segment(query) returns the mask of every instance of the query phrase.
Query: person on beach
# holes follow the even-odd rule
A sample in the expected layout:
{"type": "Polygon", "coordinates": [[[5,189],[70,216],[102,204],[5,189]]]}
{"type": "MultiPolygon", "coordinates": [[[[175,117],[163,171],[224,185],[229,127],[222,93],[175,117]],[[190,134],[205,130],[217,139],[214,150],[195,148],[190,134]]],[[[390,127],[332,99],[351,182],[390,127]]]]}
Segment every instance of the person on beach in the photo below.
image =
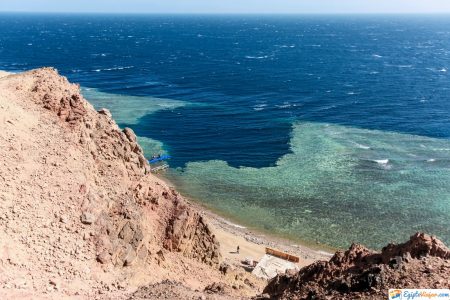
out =
{"type": "Polygon", "coordinates": [[[236,253],[239,254],[240,248],[238,244],[236,253]]]}

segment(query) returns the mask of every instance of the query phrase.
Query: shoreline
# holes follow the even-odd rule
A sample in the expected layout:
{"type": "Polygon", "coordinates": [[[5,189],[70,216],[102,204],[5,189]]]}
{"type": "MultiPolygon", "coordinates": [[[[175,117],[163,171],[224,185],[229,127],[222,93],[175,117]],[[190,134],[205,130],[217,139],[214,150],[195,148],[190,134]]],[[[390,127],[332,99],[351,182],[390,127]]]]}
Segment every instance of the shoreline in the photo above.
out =
{"type": "Polygon", "coordinates": [[[238,264],[242,261],[249,258],[253,260],[259,260],[265,253],[265,247],[273,248],[300,257],[299,267],[303,267],[320,260],[328,260],[332,257],[333,253],[324,250],[314,249],[303,244],[295,244],[290,240],[271,235],[264,234],[247,228],[231,222],[223,217],[195,202],[193,203],[191,199],[186,200],[195,208],[200,211],[201,215],[207,220],[208,224],[212,227],[221,246],[222,255],[225,260],[230,260],[238,264]],[[240,255],[236,255],[235,250],[238,245],[240,248],[240,255]]]}
{"type": "Polygon", "coordinates": [[[0,71],[0,78],[6,77],[6,76],[14,74],[14,73],[9,72],[1,70],[0,71]]]}
{"type": "MultiPolygon", "coordinates": [[[[259,260],[265,253],[265,248],[270,247],[300,257],[299,267],[303,267],[320,260],[324,260],[328,261],[338,249],[322,245],[314,245],[298,240],[293,240],[268,233],[263,232],[257,229],[246,227],[236,223],[224,216],[203,205],[200,201],[182,195],[191,206],[200,212],[201,215],[205,218],[215,234],[221,246],[221,250],[224,261],[232,263],[236,265],[240,265],[242,261],[249,258],[253,260],[259,260]],[[240,253],[235,252],[238,245],[240,249],[240,253]]],[[[172,189],[177,190],[175,185],[167,178],[159,173],[154,175],[172,189]]]]}

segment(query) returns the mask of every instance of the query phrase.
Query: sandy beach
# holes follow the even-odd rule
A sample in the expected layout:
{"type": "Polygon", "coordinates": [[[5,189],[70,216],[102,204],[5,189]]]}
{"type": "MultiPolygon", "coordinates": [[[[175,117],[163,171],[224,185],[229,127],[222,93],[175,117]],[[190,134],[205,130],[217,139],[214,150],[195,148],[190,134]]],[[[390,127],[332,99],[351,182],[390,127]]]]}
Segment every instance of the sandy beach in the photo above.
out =
{"type": "Polygon", "coordinates": [[[221,246],[221,253],[224,260],[237,265],[241,265],[241,262],[248,259],[258,261],[265,253],[266,246],[300,257],[299,267],[303,267],[319,260],[329,260],[332,254],[323,250],[315,250],[302,245],[297,245],[287,240],[258,233],[249,230],[244,227],[238,227],[232,223],[213,213],[203,209],[202,212],[206,217],[209,223],[213,226],[213,231],[221,246]],[[236,251],[238,245],[240,249],[239,254],[236,251]]]}

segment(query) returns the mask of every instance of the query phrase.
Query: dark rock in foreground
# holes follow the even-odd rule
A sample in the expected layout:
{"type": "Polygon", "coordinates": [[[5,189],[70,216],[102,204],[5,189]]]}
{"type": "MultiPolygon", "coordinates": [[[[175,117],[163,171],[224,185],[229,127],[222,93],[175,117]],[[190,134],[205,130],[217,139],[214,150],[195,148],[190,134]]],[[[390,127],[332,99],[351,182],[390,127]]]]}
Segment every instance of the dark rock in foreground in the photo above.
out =
{"type": "Polygon", "coordinates": [[[345,252],[338,251],[328,262],[320,261],[303,268],[296,274],[292,276],[286,275],[280,275],[271,280],[264,290],[264,295],[258,299],[386,299],[389,288],[448,288],[450,284],[450,250],[437,238],[421,233],[412,236],[408,242],[398,245],[390,244],[383,248],[381,252],[374,252],[360,245],[354,244],[345,252]]]}

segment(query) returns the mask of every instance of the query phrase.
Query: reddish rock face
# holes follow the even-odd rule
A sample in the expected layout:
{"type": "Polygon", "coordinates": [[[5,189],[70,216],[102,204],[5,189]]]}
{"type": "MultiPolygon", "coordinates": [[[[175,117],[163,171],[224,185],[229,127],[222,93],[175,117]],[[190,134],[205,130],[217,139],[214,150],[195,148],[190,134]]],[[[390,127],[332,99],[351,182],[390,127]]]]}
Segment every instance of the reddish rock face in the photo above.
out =
{"type": "Polygon", "coordinates": [[[450,250],[440,240],[435,237],[427,235],[423,233],[416,233],[415,235],[411,236],[410,240],[403,244],[398,245],[390,244],[383,248],[381,253],[382,257],[383,263],[388,263],[394,258],[398,256],[402,256],[407,253],[413,258],[419,258],[428,256],[432,256],[439,257],[443,259],[450,259],[450,250]]]}
{"type": "Polygon", "coordinates": [[[164,245],[166,249],[183,253],[185,256],[190,257],[211,265],[218,265],[220,260],[218,243],[216,239],[212,234],[207,224],[201,216],[197,212],[190,210],[185,204],[177,204],[174,208],[174,212],[166,229],[166,239],[164,245]]]}
{"type": "Polygon", "coordinates": [[[43,107],[56,113],[62,120],[67,122],[72,125],[74,125],[82,121],[84,115],[86,115],[87,111],[83,102],[84,100],[77,89],[65,89],[65,87],[70,85],[66,78],[57,75],[56,70],[49,68],[45,68],[39,70],[31,71],[36,79],[35,83],[31,90],[33,94],[35,102],[42,103],[43,107]],[[56,75],[51,78],[48,77],[48,74],[56,75]]]}
{"type": "Polygon", "coordinates": [[[302,269],[294,276],[283,275],[275,277],[264,290],[265,296],[261,296],[260,299],[354,299],[358,298],[369,299],[385,299],[389,288],[448,288],[450,284],[450,250],[437,238],[421,233],[411,236],[409,241],[398,245],[390,244],[382,249],[381,253],[369,250],[363,246],[354,244],[345,252],[338,252],[327,262],[323,261],[317,262],[302,269]]]}

